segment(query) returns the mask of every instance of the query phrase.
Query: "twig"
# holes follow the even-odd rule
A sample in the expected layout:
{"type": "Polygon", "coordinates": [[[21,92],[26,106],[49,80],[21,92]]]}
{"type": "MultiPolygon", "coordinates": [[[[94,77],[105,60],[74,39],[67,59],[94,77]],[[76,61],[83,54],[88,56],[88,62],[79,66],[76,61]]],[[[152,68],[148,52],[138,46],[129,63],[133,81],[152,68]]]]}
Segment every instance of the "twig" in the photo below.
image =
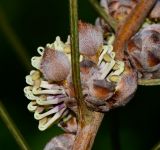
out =
{"type": "Polygon", "coordinates": [[[135,34],[142,24],[144,22],[145,18],[148,14],[150,10],[153,6],[155,4],[156,0],[141,0],[136,6],[134,10],[131,13],[126,20],[122,26],[121,24],[121,26],[117,32],[116,41],[115,39],[114,46],[114,50],[116,53],[116,58],[120,60],[122,60],[124,56],[124,49],[128,40],[135,34]]]}
{"type": "Polygon", "coordinates": [[[92,4],[95,9],[104,20],[112,29],[114,31],[116,31],[117,25],[117,24],[113,18],[98,4],[97,0],[89,0],[91,4],[92,4]]]}
{"type": "Polygon", "coordinates": [[[75,141],[73,146],[73,150],[90,150],[92,146],[98,129],[100,125],[103,118],[103,114],[101,113],[90,111],[86,106],[83,100],[81,88],[80,75],[79,55],[79,48],[78,29],[78,15],[77,11],[78,7],[77,4],[77,0],[69,0],[70,6],[70,16],[71,36],[71,55],[72,71],[72,75],[74,86],[76,97],[78,105],[78,129],[75,141]]]}
{"type": "Polygon", "coordinates": [[[13,122],[10,117],[2,103],[0,101],[0,116],[6,125],[13,136],[22,150],[28,150],[30,149],[27,144],[25,140],[18,129],[13,122]]]}
{"type": "Polygon", "coordinates": [[[139,79],[138,81],[138,85],[149,86],[153,86],[160,85],[160,79],[139,79]]]}
{"type": "Polygon", "coordinates": [[[31,68],[29,56],[26,49],[25,48],[21,43],[19,38],[17,36],[12,28],[9,24],[1,7],[0,8],[0,27],[6,37],[8,41],[13,47],[20,60],[25,67],[26,69],[27,71],[27,69],[30,70],[31,68]]]}
{"type": "Polygon", "coordinates": [[[103,113],[95,112],[90,112],[92,111],[88,112],[90,114],[86,114],[86,116],[88,115],[87,119],[87,123],[85,123],[85,125],[81,127],[79,126],[76,139],[74,143],[73,150],[91,150],[95,138],[100,125],[101,125],[102,120],[103,120],[104,115],[103,113]]]}

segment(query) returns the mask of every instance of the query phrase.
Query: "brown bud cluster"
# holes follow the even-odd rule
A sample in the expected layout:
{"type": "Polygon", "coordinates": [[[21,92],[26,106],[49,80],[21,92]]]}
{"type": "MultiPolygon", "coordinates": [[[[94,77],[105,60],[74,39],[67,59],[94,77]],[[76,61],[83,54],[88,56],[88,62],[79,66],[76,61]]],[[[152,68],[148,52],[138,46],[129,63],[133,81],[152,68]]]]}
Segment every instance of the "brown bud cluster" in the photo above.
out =
{"type": "MultiPolygon", "coordinates": [[[[29,111],[34,112],[34,118],[39,121],[39,129],[43,131],[55,123],[65,131],[71,133],[76,133],[77,129],[77,119],[76,121],[77,106],[74,89],[72,81],[71,58],[70,37],[65,44],[57,37],[55,42],[51,44],[48,44],[44,47],[39,47],[38,50],[40,56],[36,56],[32,58],[32,65],[37,69],[31,71],[30,75],[26,76],[26,81],[28,85],[24,89],[25,96],[30,100],[28,107],[29,111]]],[[[102,30],[97,27],[87,23],[79,22],[79,37],[80,59],[80,72],[82,87],[83,99],[88,107],[96,111],[105,112],[111,109],[116,107],[125,105],[132,97],[136,90],[137,86],[137,75],[135,71],[131,66],[128,60],[123,61],[115,60],[115,52],[112,51],[113,49],[112,43],[104,44],[102,30]]]]}
{"type": "Polygon", "coordinates": [[[101,3],[102,7],[107,8],[106,11],[119,23],[124,22],[124,21],[130,13],[135,7],[136,5],[138,0],[106,0],[101,0],[101,3]],[[104,1],[105,1],[107,2],[105,3],[104,1]],[[107,7],[106,5],[107,3],[107,7]]]}
{"type": "Polygon", "coordinates": [[[140,30],[129,42],[127,48],[127,52],[131,61],[133,66],[138,70],[138,77],[141,78],[148,79],[152,79],[159,78],[160,76],[160,25],[158,24],[152,24],[140,30]]]}
{"type": "Polygon", "coordinates": [[[137,88],[137,74],[135,70],[133,69],[128,61],[125,61],[125,67],[123,72],[119,77],[118,81],[116,82],[108,82],[106,79],[106,78],[99,80],[97,80],[97,75],[94,74],[88,81],[88,83],[86,80],[88,90],[84,91],[85,97],[84,99],[87,105],[92,109],[96,111],[104,112],[109,111],[109,110],[120,106],[124,106],[133,96],[137,88]]]}
{"type": "MultiPolygon", "coordinates": [[[[79,27],[80,53],[84,55],[84,59],[80,62],[81,80],[83,92],[84,100],[89,108],[93,109],[94,111],[98,111],[105,112],[111,109],[116,107],[125,105],[132,97],[136,90],[137,86],[137,75],[135,71],[127,60],[124,62],[114,60],[116,54],[112,50],[113,46],[102,45],[102,31],[97,27],[92,26],[92,25],[80,22],[79,27]],[[95,59],[90,59],[90,52],[92,52],[92,58],[95,59]],[[83,37],[82,35],[83,32],[83,37]]],[[[72,87],[71,76],[67,80],[69,87],[72,87]]]]}
{"type": "MultiPolygon", "coordinates": [[[[109,15],[114,18],[115,21],[119,24],[123,24],[126,19],[131,13],[131,12],[136,6],[140,0],[101,0],[100,3],[100,4],[109,15]]],[[[155,5],[152,9],[149,15],[148,14],[148,18],[152,20],[153,21],[159,21],[160,19],[160,0],[157,0],[156,4],[155,5]]],[[[107,25],[100,19],[97,21],[99,25],[100,23],[102,27],[106,29],[107,29],[107,25]]]]}

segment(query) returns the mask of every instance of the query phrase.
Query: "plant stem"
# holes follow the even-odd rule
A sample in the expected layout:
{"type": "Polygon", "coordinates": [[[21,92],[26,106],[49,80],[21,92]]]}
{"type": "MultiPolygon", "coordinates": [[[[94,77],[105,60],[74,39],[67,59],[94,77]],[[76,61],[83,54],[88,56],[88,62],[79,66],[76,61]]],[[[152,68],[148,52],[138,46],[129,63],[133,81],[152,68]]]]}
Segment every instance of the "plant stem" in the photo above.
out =
{"type": "Polygon", "coordinates": [[[123,25],[120,26],[118,31],[117,32],[116,39],[114,43],[114,50],[116,53],[116,58],[120,60],[122,60],[124,56],[124,51],[127,41],[135,34],[142,24],[144,22],[145,18],[148,14],[150,10],[153,6],[155,4],[156,0],[141,0],[136,6],[134,10],[131,13],[126,20],[123,25]]]}
{"type": "Polygon", "coordinates": [[[26,69],[31,70],[30,59],[29,55],[28,55],[27,51],[20,41],[20,40],[17,36],[12,28],[9,24],[7,20],[4,12],[0,6],[0,27],[6,37],[6,38],[8,41],[12,46],[19,58],[19,59],[25,67],[26,69]]]}
{"type": "Polygon", "coordinates": [[[5,108],[1,102],[0,103],[0,116],[6,125],[13,136],[22,150],[28,150],[30,149],[27,144],[25,140],[18,129],[15,125],[13,121],[11,119],[5,108]]]}
{"type": "Polygon", "coordinates": [[[83,126],[79,126],[78,128],[77,135],[76,139],[74,143],[73,150],[91,150],[92,146],[98,130],[101,123],[103,119],[104,114],[103,113],[95,112],[90,112],[90,114],[89,114],[87,123],[83,126]]]}
{"type": "MultiPolygon", "coordinates": [[[[82,117],[83,113],[82,112],[82,106],[83,108],[81,85],[80,75],[80,71],[79,56],[80,58],[79,49],[79,42],[78,25],[78,13],[77,9],[78,7],[77,0],[69,0],[70,8],[70,25],[71,41],[71,55],[72,71],[72,77],[74,88],[74,90],[76,97],[78,105],[79,116],[77,117],[82,117]]],[[[83,118],[78,118],[82,120],[83,122],[83,118]]]]}
{"type": "Polygon", "coordinates": [[[113,18],[98,4],[97,0],[89,0],[91,4],[92,4],[95,9],[104,20],[112,29],[114,31],[116,31],[117,25],[117,24],[113,18]]]}
{"type": "Polygon", "coordinates": [[[73,150],[90,150],[92,146],[98,129],[100,125],[103,118],[103,114],[101,113],[90,111],[85,104],[82,98],[83,98],[81,87],[80,74],[79,54],[79,49],[78,22],[78,7],[77,0],[69,0],[70,8],[70,28],[71,34],[71,53],[72,73],[72,77],[74,88],[78,106],[78,129],[75,141],[73,146],[73,150]]]}
{"type": "Polygon", "coordinates": [[[160,85],[160,79],[138,79],[138,85],[149,86],[160,85]]]}

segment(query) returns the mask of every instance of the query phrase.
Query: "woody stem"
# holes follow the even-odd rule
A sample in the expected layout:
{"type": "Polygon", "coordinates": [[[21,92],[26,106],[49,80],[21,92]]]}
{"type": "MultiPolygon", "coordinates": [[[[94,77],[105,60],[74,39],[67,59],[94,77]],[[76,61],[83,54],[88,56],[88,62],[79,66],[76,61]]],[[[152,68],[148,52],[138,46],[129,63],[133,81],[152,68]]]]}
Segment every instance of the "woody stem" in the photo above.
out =
{"type": "Polygon", "coordinates": [[[131,37],[135,34],[140,27],[144,21],[150,10],[153,6],[155,4],[156,0],[141,0],[137,5],[135,8],[128,17],[124,23],[120,26],[118,31],[117,32],[116,38],[114,44],[114,50],[116,53],[116,58],[120,60],[122,60],[124,57],[124,51],[126,44],[131,37]]]}

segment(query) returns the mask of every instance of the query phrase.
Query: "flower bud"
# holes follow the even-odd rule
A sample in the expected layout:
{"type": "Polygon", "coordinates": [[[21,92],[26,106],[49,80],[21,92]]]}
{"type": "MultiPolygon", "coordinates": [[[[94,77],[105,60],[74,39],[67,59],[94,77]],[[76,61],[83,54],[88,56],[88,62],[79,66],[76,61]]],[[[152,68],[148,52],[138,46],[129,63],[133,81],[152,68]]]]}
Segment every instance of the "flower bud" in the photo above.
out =
{"type": "Polygon", "coordinates": [[[75,136],[76,135],[70,134],[62,134],[60,135],[55,137],[49,141],[49,143],[45,146],[44,150],[72,150],[73,144],[74,144],[75,136]]]}
{"type": "Polygon", "coordinates": [[[113,96],[115,88],[114,84],[105,80],[93,80],[92,84],[90,85],[89,90],[90,94],[96,98],[104,100],[106,100],[110,98],[112,97],[110,96],[113,96]]]}
{"type": "Polygon", "coordinates": [[[123,73],[120,74],[119,78],[120,78],[118,82],[112,83],[114,82],[108,82],[104,80],[98,80],[92,83],[92,86],[89,87],[89,91],[87,96],[85,97],[85,101],[88,107],[95,111],[105,112],[110,110],[111,109],[116,107],[123,106],[132,98],[137,88],[137,74],[135,70],[133,69],[128,61],[125,61],[125,67],[123,73]]]}
{"type": "Polygon", "coordinates": [[[159,73],[160,73],[160,32],[160,25],[158,24],[152,24],[139,31],[128,43],[127,50],[127,52],[131,61],[132,65],[137,69],[138,73],[138,77],[141,78],[154,79],[160,77],[159,73]]]}
{"type": "Polygon", "coordinates": [[[101,48],[103,44],[103,34],[100,28],[87,23],[82,23],[84,22],[79,21],[79,45],[80,53],[83,55],[88,56],[92,56],[96,55],[100,47],[101,48]]]}
{"type": "Polygon", "coordinates": [[[101,6],[104,7],[105,11],[111,15],[118,23],[123,23],[127,17],[135,7],[137,3],[137,0],[101,0],[101,6]],[[107,3],[107,7],[106,5],[107,3]]]}
{"type": "Polygon", "coordinates": [[[150,19],[154,21],[159,21],[160,19],[160,0],[157,0],[157,2],[153,8],[149,16],[150,19]]]}
{"type": "Polygon", "coordinates": [[[69,73],[70,69],[70,65],[69,61],[67,57],[63,52],[57,51],[53,49],[49,48],[45,48],[41,63],[41,70],[44,75],[44,76],[48,81],[52,82],[56,81],[60,81],[65,80],[69,73]]]}

